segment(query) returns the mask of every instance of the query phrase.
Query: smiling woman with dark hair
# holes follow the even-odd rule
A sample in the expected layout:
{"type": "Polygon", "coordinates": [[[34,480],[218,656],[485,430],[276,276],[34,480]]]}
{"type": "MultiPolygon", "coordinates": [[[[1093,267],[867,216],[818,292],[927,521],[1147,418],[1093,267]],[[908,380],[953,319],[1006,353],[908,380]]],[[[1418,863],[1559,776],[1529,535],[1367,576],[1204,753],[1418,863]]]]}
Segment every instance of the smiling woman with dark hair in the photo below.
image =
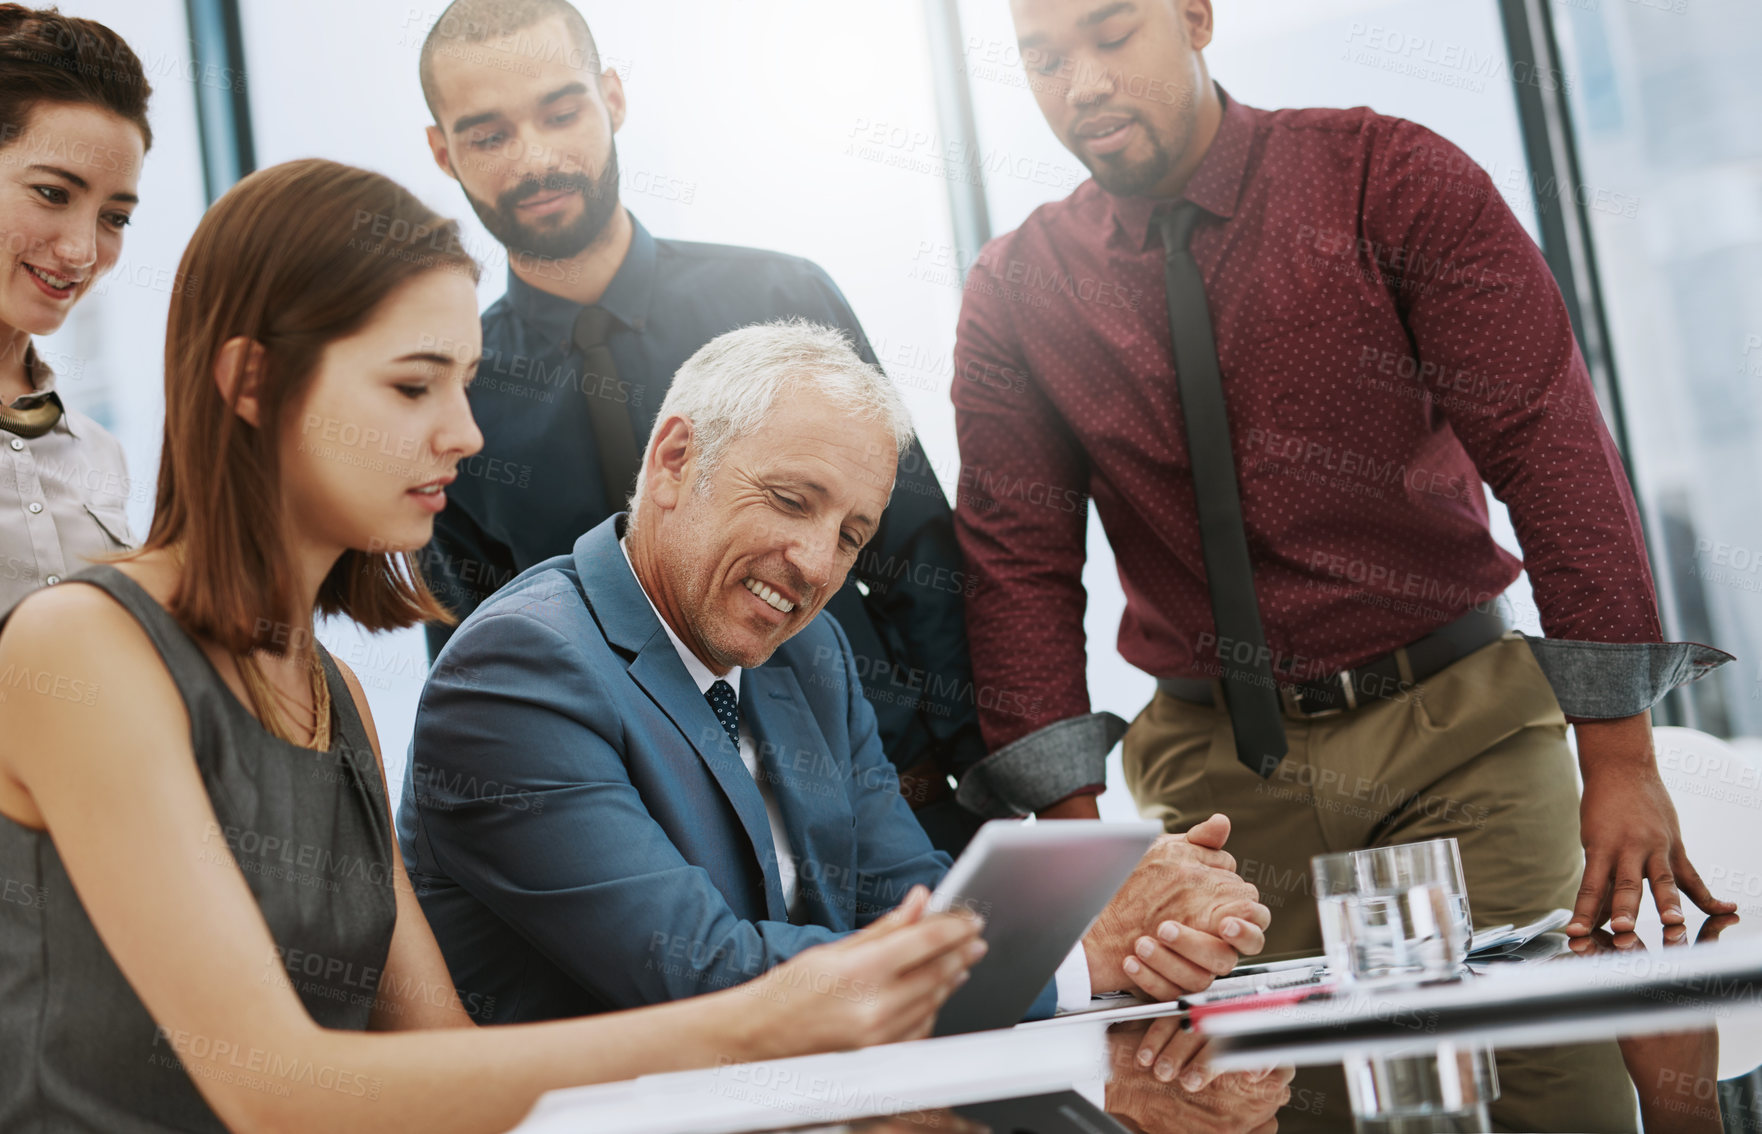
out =
{"type": "Polygon", "coordinates": [[[453,226],[380,174],[310,159],[269,168],[243,179],[203,216],[179,267],[194,286],[173,294],[166,341],[164,442],[153,525],[144,549],[26,597],[0,622],[5,724],[0,734],[0,878],[27,901],[0,902],[0,1130],[507,1130],[546,1089],[678,1069],[921,1037],[982,946],[969,920],[924,914],[926,891],[872,929],[802,955],[752,984],[640,1012],[477,1030],[488,1009],[480,990],[456,989],[408,881],[391,829],[377,737],[360,682],[314,640],[314,616],[333,613],[382,630],[448,616],[412,571],[408,552],[425,546],[460,464],[483,445],[464,396],[480,358],[475,267],[453,226]]]}
{"type": "Polygon", "coordinates": [[[0,482],[17,486],[0,504],[0,612],[40,585],[53,584],[98,556],[125,549],[131,542],[126,516],[127,480],[122,447],[98,423],[63,402],[49,363],[33,346],[32,336],[54,333],[96,281],[117,262],[134,206],[142,159],[152,140],[145,112],[150,90],[137,57],[123,40],[102,24],[14,4],[0,4],[0,363],[0,482]]]}

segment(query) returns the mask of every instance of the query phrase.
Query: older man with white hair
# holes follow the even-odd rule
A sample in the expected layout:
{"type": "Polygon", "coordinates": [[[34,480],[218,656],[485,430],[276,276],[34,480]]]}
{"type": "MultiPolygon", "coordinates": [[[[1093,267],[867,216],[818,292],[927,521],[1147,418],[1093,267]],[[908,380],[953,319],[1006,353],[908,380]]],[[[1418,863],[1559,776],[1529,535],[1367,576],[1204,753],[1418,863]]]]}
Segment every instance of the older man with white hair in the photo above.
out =
{"type": "MultiPolygon", "coordinates": [[[[731,330],[702,347],[676,373],[647,446],[631,508],[582,535],[571,553],[535,565],[478,608],[450,638],[422,695],[398,825],[405,862],[458,986],[499,1023],[583,1014],[685,997],[752,978],[805,948],[859,928],[948,870],[899,794],[843,630],[823,609],[881,520],[912,425],[896,392],[838,331],[797,320],[731,330]]],[[[1065,1004],[1129,984],[1165,995],[1204,984],[1260,945],[1269,914],[1220,848],[1229,827],[1221,817],[1206,829],[1160,840],[1061,972],[1055,997],[1065,1004]]],[[[1048,986],[1036,1009],[1050,1012],[1056,987],[1048,986]]]]}

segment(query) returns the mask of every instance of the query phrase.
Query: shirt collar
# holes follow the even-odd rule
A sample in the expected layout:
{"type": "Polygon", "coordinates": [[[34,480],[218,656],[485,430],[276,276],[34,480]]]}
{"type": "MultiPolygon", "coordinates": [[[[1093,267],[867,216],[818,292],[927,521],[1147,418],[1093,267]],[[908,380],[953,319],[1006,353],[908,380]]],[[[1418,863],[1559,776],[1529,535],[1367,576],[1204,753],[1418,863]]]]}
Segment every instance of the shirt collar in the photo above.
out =
{"type": "MultiPolygon", "coordinates": [[[[1239,201],[1246,173],[1247,161],[1255,133],[1255,110],[1229,97],[1221,85],[1214,84],[1223,108],[1220,125],[1199,167],[1190,178],[1182,196],[1215,216],[1227,219],[1232,217],[1239,201]]],[[[1153,216],[1166,199],[1139,196],[1127,197],[1110,195],[1114,219],[1123,231],[1130,247],[1141,251],[1149,248],[1157,238],[1152,227],[1153,216]]]]}
{"type": "MultiPolygon", "coordinates": [[[[652,236],[632,213],[633,238],[626,255],[597,305],[606,309],[626,328],[640,332],[645,328],[652,299],[656,259],[656,243],[652,236]]],[[[544,290],[518,277],[510,266],[508,273],[507,298],[516,315],[555,344],[572,343],[574,323],[583,305],[544,290]]]]}
{"type": "MultiPolygon", "coordinates": [[[[726,680],[732,688],[735,696],[739,699],[742,667],[731,667],[727,674],[719,678],[686,646],[654,605],[639,577],[637,581],[657,619],[678,653],[687,671],[702,693],[707,694],[716,680],[726,680]]],[[[634,567],[630,560],[626,539],[620,538],[619,545],[634,576],[634,567]]]]}
{"type": "Polygon", "coordinates": [[[29,409],[51,402],[61,407],[62,412],[51,432],[61,431],[78,440],[78,435],[73,426],[72,419],[55,388],[55,372],[37,353],[33,343],[27,346],[24,362],[26,376],[33,386],[32,392],[21,396],[10,404],[15,409],[29,409]]]}

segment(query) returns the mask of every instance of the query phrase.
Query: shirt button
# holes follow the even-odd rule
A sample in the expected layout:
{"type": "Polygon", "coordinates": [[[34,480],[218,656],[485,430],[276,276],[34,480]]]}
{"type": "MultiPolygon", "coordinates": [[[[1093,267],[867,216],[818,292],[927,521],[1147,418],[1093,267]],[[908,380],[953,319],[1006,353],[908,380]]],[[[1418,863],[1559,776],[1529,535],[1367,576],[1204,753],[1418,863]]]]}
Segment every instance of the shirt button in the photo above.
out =
{"type": "Polygon", "coordinates": [[[20,438],[13,438],[10,442],[10,447],[15,451],[21,451],[25,448],[24,443],[20,438]]]}
{"type": "Polygon", "coordinates": [[[61,581],[61,577],[57,575],[49,575],[45,581],[47,585],[53,585],[57,584],[61,581]]]}
{"type": "Polygon", "coordinates": [[[39,502],[32,502],[28,507],[28,511],[33,514],[41,513],[43,510],[43,505],[39,502]]]}

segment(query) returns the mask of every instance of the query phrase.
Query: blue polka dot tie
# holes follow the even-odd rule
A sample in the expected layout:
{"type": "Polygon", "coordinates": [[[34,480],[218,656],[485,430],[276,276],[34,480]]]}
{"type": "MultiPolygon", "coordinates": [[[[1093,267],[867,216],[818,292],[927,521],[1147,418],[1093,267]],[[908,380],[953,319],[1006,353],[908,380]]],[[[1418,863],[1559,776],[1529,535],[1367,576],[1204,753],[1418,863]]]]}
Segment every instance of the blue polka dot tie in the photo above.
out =
{"type": "Polygon", "coordinates": [[[706,698],[720,723],[724,728],[731,742],[738,749],[739,745],[738,726],[738,704],[737,697],[730,683],[718,678],[705,693],[706,698]]]}

